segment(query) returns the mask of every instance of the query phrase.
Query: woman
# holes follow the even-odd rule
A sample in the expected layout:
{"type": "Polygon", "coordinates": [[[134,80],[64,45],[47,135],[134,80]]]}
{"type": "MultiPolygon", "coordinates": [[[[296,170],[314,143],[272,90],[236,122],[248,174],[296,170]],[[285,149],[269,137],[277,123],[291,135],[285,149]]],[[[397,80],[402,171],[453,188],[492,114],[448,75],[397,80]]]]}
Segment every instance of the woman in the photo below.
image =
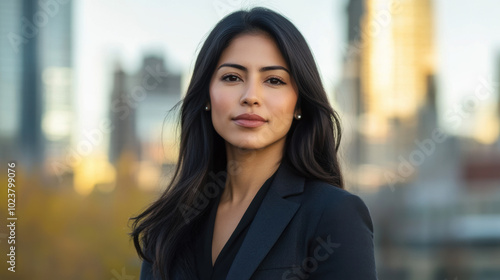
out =
{"type": "Polygon", "coordinates": [[[329,104],[312,55],[305,40],[293,24],[282,16],[265,8],[254,8],[249,11],[238,11],[227,16],[218,23],[208,36],[197,58],[192,78],[182,105],[181,114],[181,139],[178,165],[173,178],[163,195],[146,210],[134,219],[132,236],[139,255],[143,260],[140,279],[360,279],[365,280],[376,279],[374,262],[372,222],[368,210],[360,198],[345,191],[337,156],[340,139],[339,118],[329,104]]]}

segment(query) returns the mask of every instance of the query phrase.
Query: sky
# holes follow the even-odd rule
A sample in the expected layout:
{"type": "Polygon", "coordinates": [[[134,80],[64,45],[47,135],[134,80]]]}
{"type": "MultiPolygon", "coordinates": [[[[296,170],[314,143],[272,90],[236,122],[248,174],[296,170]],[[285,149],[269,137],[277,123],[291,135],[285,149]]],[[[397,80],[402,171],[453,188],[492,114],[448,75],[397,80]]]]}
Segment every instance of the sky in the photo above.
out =
{"type": "Polygon", "coordinates": [[[466,113],[461,114],[464,120],[463,124],[453,131],[457,134],[467,134],[474,130],[477,136],[489,127],[498,131],[498,123],[487,126],[491,121],[490,115],[497,114],[500,74],[500,32],[498,32],[500,25],[500,18],[498,14],[500,6],[500,1],[490,0],[469,1],[465,0],[438,0],[435,5],[437,57],[438,89],[441,118],[441,125],[445,127],[451,124],[451,111],[458,112],[458,106],[470,108],[477,103],[477,113],[475,118],[468,118],[466,113]],[[476,98],[478,88],[486,96],[482,99],[476,98]],[[490,90],[484,91],[487,86],[490,90]]]}
{"type": "MultiPolygon", "coordinates": [[[[187,0],[183,1],[161,0],[77,0],[74,6],[75,24],[75,84],[78,124],[75,128],[77,142],[85,132],[96,127],[106,118],[111,88],[112,69],[118,62],[129,74],[137,71],[144,55],[152,53],[165,56],[170,71],[182,73],[185,77],[184,86],[188,81],[198,48],[209,31],[225,14],[242,7],[265,6],[273,9],[289,18],[300,30],[310,45],[321,73],[325,87],[330,94],[341,79],[342,53],[345,44],[346,0],[287,1],[283,0],[259,1],[225,0],[187,0]]],[[[471,95],[481,83],[482,79],[494,84],[500,79],[494,77],[496,56],[500,53],[500,18],[497,14],[500,9],[500,1],[490,0],[435,0],[434,5],[439,98],[438,102],[442,125],[446,125],[445,113],[455,106],[464,103],[463,98],[471,95]]],[[[486,108],[495,102],[496,92],[480,103],[486,108]]]]}

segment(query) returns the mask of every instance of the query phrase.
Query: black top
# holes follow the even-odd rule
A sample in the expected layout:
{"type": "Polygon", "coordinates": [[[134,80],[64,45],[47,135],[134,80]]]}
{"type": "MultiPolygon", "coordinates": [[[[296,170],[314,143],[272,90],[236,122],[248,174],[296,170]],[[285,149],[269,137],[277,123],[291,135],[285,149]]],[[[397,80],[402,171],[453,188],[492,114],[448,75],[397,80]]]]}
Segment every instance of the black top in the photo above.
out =
{"type": "Polygon", "coordinates": [[[208,215],[201,227],[199,234],[199,238],[195,238],[195,254],[197,275],[199,280],[216,280],[225,279],[234,259],[240,248],[247,233],[251,223],[261,204],[275,176],[276,172],[266,180],[255,196],[229,239],[220,252],[215,262],[214,266],[212,266],[212,243],[215,219],[220,199],[222,192],[209,204],[208,215]]]}
{"type": "MultiPolygon", "coordinates": [[[[221,279],[234,280],[307,279],[348,279],[377,280],[375,264],[373,240],[373,226],[368,208],[359,197],[323,181],[302,176],[291,166],[282,162],[275,175],[268,191],[252,221],[244,240],[230,266],[229,273],[221,279]],[[312,260],[307,262],[306,267],[303,260],[312,260]],[[315,266],[311,270],[311,263],[315,266]]],[[[190,278],[184,276],[182,272],[186,269],[196,274],[197,267],[194,258],[194,247],[197,240],[202,244],[205,238],[200,231],[193,228],[192,233],[194,240],[189,242],[190,250],[180,252],[193,257],[193,261],[187,257],[175,259],[183,261],[183,266],[174,264],[168,271],[173,280],[186,280],[197,279],[196,275],[190,278]]],[[[158,279],[153,277],[152,263],[143,260],[140,280],[158,279]]],[[[196,226],[202,226],[202,222],[207,221],[210,213],[208,203],[196,226]]],[[[205,258],[200,258],[201,262],[210,268],[210,256],[208,252],[205,258]]],[[[150,244],[150,249],[155,244],[150,244]]],[[[200,269],[200,275],[204,275],[200,269]]]]}

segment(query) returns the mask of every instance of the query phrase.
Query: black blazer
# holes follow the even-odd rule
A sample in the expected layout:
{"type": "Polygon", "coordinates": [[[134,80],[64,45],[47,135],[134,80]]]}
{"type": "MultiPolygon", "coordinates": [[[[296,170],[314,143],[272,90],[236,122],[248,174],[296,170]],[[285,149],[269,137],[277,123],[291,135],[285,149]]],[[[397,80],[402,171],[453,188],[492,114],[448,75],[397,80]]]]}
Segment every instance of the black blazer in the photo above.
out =
{"type": "MultiPolygon", "coordinates": [[[[252,222],[242,245],[228,273],[227,280],[299,280],[303,279],[316,280],[368,280],[377,279],[374,259],[373,230],[371,218],[367,207],[359,197],[341,189],[320,181],[307,179],[298,175],[286,164],[281,163],[273,182],[252,222]]],[[[143,261],[140,280],[152,279],[151,263],[143,261]]],[[[185,280],[178,277],[174,270],[174,279],[185,280]]]]}

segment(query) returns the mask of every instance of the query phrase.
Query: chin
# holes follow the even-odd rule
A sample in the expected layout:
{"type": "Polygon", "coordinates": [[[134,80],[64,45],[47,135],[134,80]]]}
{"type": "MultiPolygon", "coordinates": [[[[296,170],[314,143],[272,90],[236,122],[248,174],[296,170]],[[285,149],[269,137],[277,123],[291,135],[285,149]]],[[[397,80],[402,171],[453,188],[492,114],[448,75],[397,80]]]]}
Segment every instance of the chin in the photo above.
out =
{"type": "Polygon", "coordinates": [[[265,147],[265,145],[260,145],[256,143],[250,143],[246,142],[244,143],[238,142],[240,143],[235,142],[237,143],[230,143],[231,145],[240,149],[249,150],[257,150],[261,149],[265,147]]]}
{"type": "Polygon", "coordinates": [[[259,139],[243,138],[245,139],[240,138],[236,139],[232,138],[234,139],[227,139],[226,142],[230,145],[241,149],[250,150],[256,150],[261,149],[267,146],[266,143],[262,143],[264,142],[257,140],[259,139]]]}

